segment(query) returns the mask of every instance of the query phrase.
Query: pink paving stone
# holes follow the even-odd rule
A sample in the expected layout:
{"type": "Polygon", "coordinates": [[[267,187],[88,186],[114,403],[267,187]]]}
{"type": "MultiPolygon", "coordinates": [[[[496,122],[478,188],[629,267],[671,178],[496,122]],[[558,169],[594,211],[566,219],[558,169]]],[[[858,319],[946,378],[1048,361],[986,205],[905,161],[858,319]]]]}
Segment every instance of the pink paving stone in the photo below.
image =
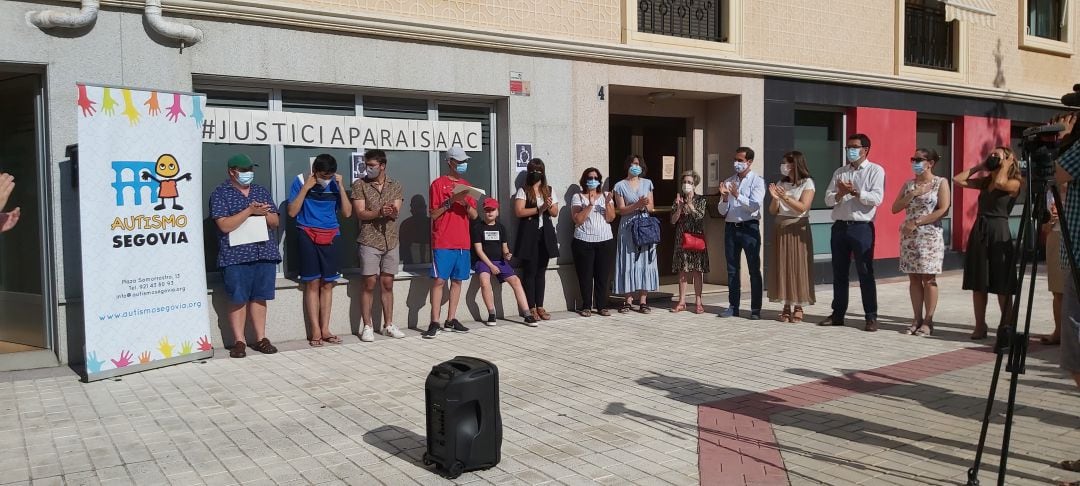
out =
{"type": "MultiPolygon", "coordinates": [[[[995,360],[995,354],[984,348],[968,348],[883,367],[873,370],[856,372],[840,377],[832,377],[810,383],[782,388],[763,393],[751,394],[699,406],[699,480],[701,485],[714,486],[770,486],[789,485],[786,469],[768,417],[773,414],[815,405],[861,393],[869,392],[919,380],[995,360]]],[[[1030,352],[1036,352],[1040,346],[1032,346],[1030,352]]]]}

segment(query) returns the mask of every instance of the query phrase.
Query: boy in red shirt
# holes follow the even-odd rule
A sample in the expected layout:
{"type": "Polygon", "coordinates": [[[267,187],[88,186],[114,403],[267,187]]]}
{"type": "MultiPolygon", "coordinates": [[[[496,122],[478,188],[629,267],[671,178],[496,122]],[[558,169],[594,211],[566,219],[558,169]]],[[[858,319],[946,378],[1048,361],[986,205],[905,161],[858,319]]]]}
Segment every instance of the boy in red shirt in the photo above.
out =
{"type": "Polygon", "coordinates": [[[455,318],[461,294],[462,282],[470,278],[471,255],[470,249],[471,243],[470,222],[478,217],[476,200],[463,191],[454,195],[453,190],[456,185],[470,185],[462,176],[467,172],[469,158],[461,147],[451,147],[447,152],[447,163],[451,171],[449,175],[442,176],[432,182],[429,190],[430,212],[432,223],[432,245],[433,251],[431,301],[431,322],[421,337],[429,339],[436,337],[440,329],[440,318],[443,289],[448,279],[450,283],[447,318],[444,325],[447,329],[457,332],[468,332],[467,328],[455,318]]]}

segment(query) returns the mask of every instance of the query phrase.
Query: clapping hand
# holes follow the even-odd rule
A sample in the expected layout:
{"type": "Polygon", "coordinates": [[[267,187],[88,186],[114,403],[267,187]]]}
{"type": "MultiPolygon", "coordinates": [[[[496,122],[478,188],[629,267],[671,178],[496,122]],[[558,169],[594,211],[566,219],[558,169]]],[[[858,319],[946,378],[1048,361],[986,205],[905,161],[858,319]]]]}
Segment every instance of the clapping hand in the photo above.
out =
{"type": "Polygon", "coordinates": [[[854,186],[853,182],[841,180],[837,182],[837,197],[842,197],[848,194],[852,194],[854,191],[854,186]]]}
{"type": "Polygon", "coordinates": [[[682,194],[677,194],[674,203],[675,206],[681,206],[686,203],[685,202],[684,197],[683,199],[682,194]]]}
{"type": "Polygon", "coordinates": [[[5,207],[8,200],[14,189],[15,185],[13,176],[9,174],[0,172],[0,211],[5,207]]]}
{"type": "Polygon", "coordinates": [[[252,202],[250,205],[250,211],[253,216],[263,216],[267,215],[270,211],[270,206],[266,204],[258,202],[252,202]]]}
{"type": "Polygon", "coordinates": [[[786,192],[775,183],[769,185],[768,189],[773,198],[778,199],[782,199],[786,192]]]}

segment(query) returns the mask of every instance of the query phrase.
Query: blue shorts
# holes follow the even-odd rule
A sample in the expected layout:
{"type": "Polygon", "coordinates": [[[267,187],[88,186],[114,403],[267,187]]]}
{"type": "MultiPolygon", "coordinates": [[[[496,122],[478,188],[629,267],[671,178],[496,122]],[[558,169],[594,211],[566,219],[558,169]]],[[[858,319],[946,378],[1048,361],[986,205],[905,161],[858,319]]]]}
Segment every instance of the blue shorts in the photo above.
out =
{"type": "Polygon", "coordinates": [[[471,250],[466,249],[435,249],[433,252],[433,260],[431,274],[431,278],[446,280],[463,281],[468,280],[470,276],[471,250]]]}
{"type": "MultiPolygon", "coordinates": [[[[516,275],[513,269],[509,264],[502,260],[492,260],[493,266],[497,267],[500,273],[496,276],[500,282],[505,282],[510,278],[516,275]]],[[[478,261],[473,265],[473,270],[477,273],[486,273],[491,274],[492,272],[488,265],[482,261],[478,261]]]]}
{"type": "Polygon", "coordinates": [[[300,281],[305,282],[321,279],[328,282],[335,281],[341,277],[338,267],[337,256],[337,248],[340,235],[335,236],[330,245],[316,245],[302,228],[298,233],[299,275],[300,281]]]}
{"type": "Polygon", "coordinates": [[[260,301],[273,300],[275,295],[276,263],[267,261],[258,261],[231,265],[223,267],[223,274],[226,293],[233,304],[243,304],[254,301],[260,301]]]}

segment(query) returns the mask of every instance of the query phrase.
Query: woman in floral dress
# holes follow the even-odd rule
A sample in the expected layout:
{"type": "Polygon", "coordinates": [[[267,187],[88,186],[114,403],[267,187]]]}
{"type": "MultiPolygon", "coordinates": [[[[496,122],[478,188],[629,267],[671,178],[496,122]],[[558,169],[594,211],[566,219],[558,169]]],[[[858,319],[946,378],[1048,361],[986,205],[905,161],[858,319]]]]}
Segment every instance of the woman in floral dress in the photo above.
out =
{"type": "Polygon", "coordinates": [[[898,194],[892,206],[893,215],[905,210],[906,216],[901,226],[900,255],[900,271],[909,276],[909,291],[915,319],[905,333],[918,336],[930,336],[933,330],[933,318],[938,299],[936,275],[941,273],[945,247],[940,220],[948,213],[951,199],[949,187],[944,178],[932,175],[932,169],[941,158],[935,150],[916,149],[911,161],[914,178],[906,183],[898,194]]]}
{"type": "Polygon", "coordinates": [[[701,183],[701,178],[694,170],[683,172],[680,192],[674,201],[671,222],[676,226],[676,236],[672,271],[679,274],[679,291],[678,302],[671,312],[679,312],[685,309],[685,294],[687,282],[690,281],[694,286],[696,305],[694,313],[701,314],[705,311],[702,300],[703,274],[709,272],[709,264],[707,248],[697,251],[683,249],[684,233],[690,234],[690,238],[700,237],[700,241],[704,242],[704,219],[706,212],[706,200],[704,196],[695,194],[695,188],[701,183]]]}

